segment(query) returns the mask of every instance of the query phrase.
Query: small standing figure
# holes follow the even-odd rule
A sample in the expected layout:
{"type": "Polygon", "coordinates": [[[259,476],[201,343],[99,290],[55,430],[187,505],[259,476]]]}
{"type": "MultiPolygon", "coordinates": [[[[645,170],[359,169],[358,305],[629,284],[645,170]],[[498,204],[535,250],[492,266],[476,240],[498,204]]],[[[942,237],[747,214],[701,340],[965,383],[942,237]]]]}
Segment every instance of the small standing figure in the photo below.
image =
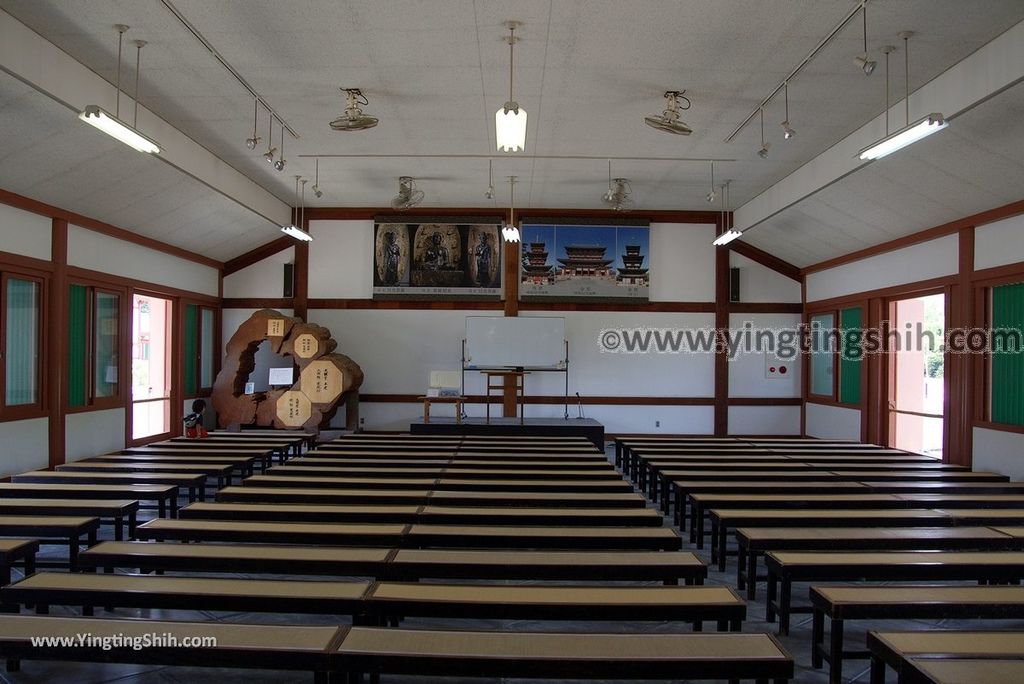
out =
{"type": "Polygon", "coordinates": [[[427,270],[443,270],[449,268],[451,261],[449,249],[443,243],[443,235],[439,232],[435,232],[430,236],[431,243],[425,252],[424,265],[427,270]]]}
{"type": "Polygon", "coordinates": [[[206,408],[206,402],[202,399],[195,399],[192,404],[192,412],[184,417],[185,436],[192,439],[208,437],[208,433],[203,424],[203,414],[206,408]]]}
{"type": "Polygon", "coordinates": [[[493,279],[491,272],[492,256],[492,251],[489,241],[489,234],[485,232],[479,233],[479,242],[475,249],[476,265],[476,284],[481,287],[489,287],[493,279]]]}
{"type": "Polygon", "coordinates": [[[386,243],[384,247],[384,261],[385,265],[383,281],[385,285],[393,285],[397,284],[399,277],[399,265],[401,254],[401,249],[396,240],[396,236],[394,232],[390,231],[386,233],[386,243]]]}

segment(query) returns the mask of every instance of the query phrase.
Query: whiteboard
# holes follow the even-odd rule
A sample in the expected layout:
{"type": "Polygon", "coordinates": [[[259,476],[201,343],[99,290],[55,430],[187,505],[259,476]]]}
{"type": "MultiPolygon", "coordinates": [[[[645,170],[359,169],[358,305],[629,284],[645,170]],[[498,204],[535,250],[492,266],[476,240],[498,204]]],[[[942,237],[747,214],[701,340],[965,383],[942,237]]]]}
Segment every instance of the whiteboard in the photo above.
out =
{"type": "Polygon", "coordinates": [[[467,368],[562,368],[566,367],[565,319],[557,317],[513,317],[469,316],[466,320],[465,355],[464,363],[467,368]]]}

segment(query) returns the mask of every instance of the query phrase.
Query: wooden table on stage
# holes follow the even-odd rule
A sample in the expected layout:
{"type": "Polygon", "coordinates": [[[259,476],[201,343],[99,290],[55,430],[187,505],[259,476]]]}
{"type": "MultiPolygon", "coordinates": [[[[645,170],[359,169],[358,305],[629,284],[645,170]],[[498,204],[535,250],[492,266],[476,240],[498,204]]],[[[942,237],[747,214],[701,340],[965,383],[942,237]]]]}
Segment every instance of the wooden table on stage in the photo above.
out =
{"type": "Polygon", "coordinates": [[[432,402],[443,403],[453,403],[455,406],[455,422],[460,425],[463,412],[463,404],[466,397],[460,396],[421,396],[417,398],[423,401],[424,407],[424,423],[429,423],[430,413],[430,405],[432,402]]]}
{"type": "Polygon", "coordinates": [[[509,385],[510,378],[514,384],[515,395],[515,402],[518,407],[520,424],[524,424],[524,377],[528,372],[520,370],[488,370],[480,372],[486,375],[486,423],[490,423],[490,399],[492,395],[492,390],[498,390],[503,399],[503,405],[506,397],[505,392],[509,385]],[[493,384],[493,378],[501,378],[500,384],[493,384]]]}

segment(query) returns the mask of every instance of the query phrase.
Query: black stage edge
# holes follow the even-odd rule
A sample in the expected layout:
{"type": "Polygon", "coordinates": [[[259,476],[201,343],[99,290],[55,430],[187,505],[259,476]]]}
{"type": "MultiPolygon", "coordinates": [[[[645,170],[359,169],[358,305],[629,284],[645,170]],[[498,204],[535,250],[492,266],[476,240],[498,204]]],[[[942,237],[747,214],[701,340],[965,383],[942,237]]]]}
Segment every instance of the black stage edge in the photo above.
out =
{"type": "Polygon", "coordinates": [[[527,418],[521,425],[518,418],[492,418],[488,424],[484,418],[467,418],[457,424],[453,418],[439,417],[431,417],[431,422],[415,421],[410,424],[411,434],[432,435],[481,435],[504,436],[582,436],[593,442],[599,449],[604,450],[604,426],[595,420],[587,418],[554,419],[550,418],[527,418]]]}

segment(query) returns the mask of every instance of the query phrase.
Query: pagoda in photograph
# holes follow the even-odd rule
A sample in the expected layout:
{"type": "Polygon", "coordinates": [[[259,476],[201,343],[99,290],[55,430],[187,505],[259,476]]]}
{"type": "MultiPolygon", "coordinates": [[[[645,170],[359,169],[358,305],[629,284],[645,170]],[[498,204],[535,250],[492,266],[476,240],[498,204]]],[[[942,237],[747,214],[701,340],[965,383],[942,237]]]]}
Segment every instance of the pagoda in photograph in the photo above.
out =
{"type": "Polygon", "coordinates": [[[552,266],[547,264],[548,252],[545,250],[546,244],[542,242],[531,242],[529,251],[525,254],[525,260],[523,264],[523,282],[545,283],[549,281],[551,276],[552,266]]]}
{"type": "Polygon", "coordinates": [[[642,267],[645,256],[641,254],[639,245],[627,245],[625,248],[625,254],[622,256],[623,266],[618,269],[616,280],[618,284],[627,285],[648,285],[649,279],[649,269],[642,267]]]}
{"type": "Polygon", "coordinates": [[[601,245],[566,245],[566,258],[559,258],[558,262],[562,264],[561,273],[568,276],[610,276],[613,270],[609,266],[613,260],[605,258],[606,247],[601,245]]]}

